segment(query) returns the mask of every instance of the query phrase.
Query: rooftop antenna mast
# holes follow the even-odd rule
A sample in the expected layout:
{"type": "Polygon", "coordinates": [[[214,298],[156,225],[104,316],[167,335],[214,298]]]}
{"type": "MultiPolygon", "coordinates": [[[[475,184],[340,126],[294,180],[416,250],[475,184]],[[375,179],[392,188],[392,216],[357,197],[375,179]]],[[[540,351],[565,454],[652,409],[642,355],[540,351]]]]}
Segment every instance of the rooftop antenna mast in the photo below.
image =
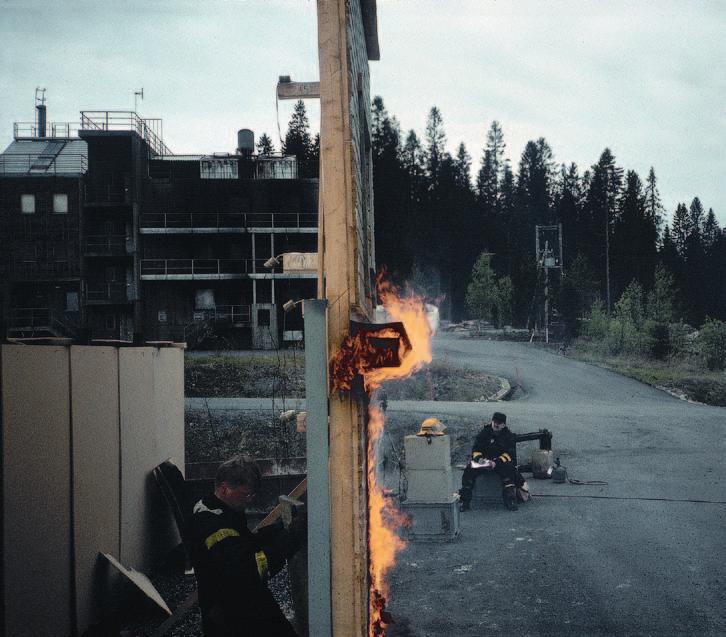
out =
{"type": "Polygon", "coordinates": [[[140,97],[143,102],[144,95],[144,91],[143,87],[138,91],[134,91],[134,110],[135,114],[137,111],[137,106],[138,98],[140,97]]]}

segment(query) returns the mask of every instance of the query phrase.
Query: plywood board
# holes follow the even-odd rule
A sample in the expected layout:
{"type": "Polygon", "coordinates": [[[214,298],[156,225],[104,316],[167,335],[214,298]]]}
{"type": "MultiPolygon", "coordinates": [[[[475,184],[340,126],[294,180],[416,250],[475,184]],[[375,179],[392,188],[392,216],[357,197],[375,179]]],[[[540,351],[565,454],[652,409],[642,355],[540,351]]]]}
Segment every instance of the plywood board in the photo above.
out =
{"type": "Polygon", "coordinates": [[[121,469],[121,544],[119,553],[121,562],[139,570],[148,570],[163,551],[172,549],[179,541],[172,517],[151,474],[154,467],[170,457],[183,467],[184,445],[183,351],[175,348],[136,347],[119,349],[121,469]]]}
{"type": "Polygon", "coordinates": [[[98,619],[96,612],[102,606],[110,584],[106,579],[110,572],[99,563],[99,551],[118,555],[120,545],[120,464],[118,349],[114,347],[92,346],[72,346],[71,353],[73,484],[74,543],[77,627],[80,634],[98,619]]]}
{"type": "Polygon", "coordinates": [[[69,348],[62,346],[2,345],[2,451],[4,535],[3,539],[5,614],[5,634],[15,637],[36,637],[72,634],[72,609],[71,450],[69,377],[69,348]]]}

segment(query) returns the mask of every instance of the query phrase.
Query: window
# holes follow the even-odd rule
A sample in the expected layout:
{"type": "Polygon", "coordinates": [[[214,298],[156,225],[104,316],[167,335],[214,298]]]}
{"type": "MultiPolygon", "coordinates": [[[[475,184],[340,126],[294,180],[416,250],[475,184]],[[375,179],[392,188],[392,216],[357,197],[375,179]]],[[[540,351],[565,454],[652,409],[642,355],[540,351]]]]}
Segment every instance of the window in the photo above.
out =
{"type": "Polygon", "coordinates": [[[36,204],[35,195],[31,194],[21,194],[21,212],[24,214],[34,214],[36,210],[36,204]]]}
{"type": "Polygon", "coordinates": [[[115,330],[116,326],[116,319],[115,315],[111,314],[107,314],[105,317],[105,328],[108,330],[115,330]]]}
{"type": "Polygon", "coordinates": [[[167,323],[168,319],[167,311],[165,310],[158,310],[157,316],[158,318],[158,322],[161,323],[167,323]]]}
{"type": "Polygon", "coordinates": [[[79,296],[78,292],[66,292],[66,312],[79,312],[79,296]]]}
{"type": "Polygon", "coordinates": [[[64,214],[68,213],[68,194],[53,194],[53,213],[64,214]]]}

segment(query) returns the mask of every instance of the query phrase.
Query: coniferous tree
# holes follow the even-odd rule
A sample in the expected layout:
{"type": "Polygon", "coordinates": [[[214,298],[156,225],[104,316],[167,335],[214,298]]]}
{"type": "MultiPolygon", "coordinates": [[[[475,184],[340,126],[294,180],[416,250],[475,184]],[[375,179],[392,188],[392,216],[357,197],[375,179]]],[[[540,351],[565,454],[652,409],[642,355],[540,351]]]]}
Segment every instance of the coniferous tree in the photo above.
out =
{"type": "Polygon", "coordinates": [[[429,112],[426,127],[426,148],[425,152],[426,160],[426,166],[429,182],[429,189],[434,190],[437,188],[441,170],[441,166],[444,159],[446,138],[443,127],[443,118],[438,108],[434,105],[429,112]]]}
{"type": "Polygon", "coordinates": [[[578,251],[578,222],[581,215],[582,200],[581,185],[576,163],[571,163],[568,167],[563,163],[559,176],[559,182],[555,200],[556,217],[562,225],[563,241],[563,253],[564,267],[567,268],[573,261],[578,251]]]}
{"type": "Polygon", "coordinates": [[[409,220],[406,184],[408,178],[402,162],[400,143],[400,131],[397,120],[389,115],[380,96],[376,96],[372,103],[372,149],[375,221],[376,255],[378,268],[385,265],[395,278],[405,279],[410,275],[415,247],[409,220]]]}
{"type": "Polygon", "coordinates": [[[672,219],[671,237],[675,247],[680,257],[684,257],[686,246],[686,242],[691,232],[692,227],[691,218],[684,203],[678,203],[672,219]]]}
{"type": "Polygon", "coordinates": [[[635,171],[627,171],[625,189],[619,203],[617,216],[613,226],[612,261],[613,289],[616,296],[622,292],[630,280],[636,280],[645,288],[651,287],[653,274],[657,261],[657,228],[654,221],[650,219],[646,207],[646,198],[643,193],[640,179],[635,171]]]}
{"type": "Polygon", "coordinates": [[[653,167],[651,167],[646,181],[645,190],[645,203],[646,215],[649,221],[656,229],[658,239],[660,239],[660,234],[663,222],[663,217],[664,211],[657,185],[657,179],[653,167]]]}
{"type": "Polygon", "coordinates": [[[264,131],[258,140],[256,147],[259,155],[268,156],[274,153],[275,151],[274,145],[272,140],[264,131]]]}
{"type": "Polygon", "coordinates": [[[607,311],[610,312],[612,305],[612,299],[610,283],[610,244],[613,224],[616,216],[618,200],[622,185],[622,169],[615,164],[615,157],[607,147],[592,170],[588,193],[586,198],[590,229],[591,244],[588,251],[594,269],[601,274],[601,279],[604,284],[603,289],[607,311]]]}
{"type": "Polygon", "coordinates": [[[303,100],[298,100],[294,107],[293,114],[289,123],[282,150],[285,155],[292,155],[296,156],[298,160],[303,161],[310,158],[312,150],[312,141],[310,133],[310,128],[303,100]]]}

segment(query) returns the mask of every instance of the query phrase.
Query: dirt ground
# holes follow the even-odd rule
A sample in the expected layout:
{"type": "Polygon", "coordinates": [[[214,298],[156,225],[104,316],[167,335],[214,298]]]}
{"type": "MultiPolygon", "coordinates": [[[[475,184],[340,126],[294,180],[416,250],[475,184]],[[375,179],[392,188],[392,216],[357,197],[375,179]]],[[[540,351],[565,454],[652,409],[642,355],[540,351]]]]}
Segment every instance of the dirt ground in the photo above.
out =
{"type": "MultiPolygon", "coordinates": [[[[279,356],[261,354],[250,357],[214,356],[188,357],[185,362],[185,396],[190,397],[275,397],[304,398],[304,353],[298,352],[294,355],[287,354],[279,356]]],[[[386,391],[390,400],[484,401],[499,390],[500,382],[496,377],[474,370],[453,365],[445,361],[437,361],[408,380],[386,384],[386,391]]]]}

